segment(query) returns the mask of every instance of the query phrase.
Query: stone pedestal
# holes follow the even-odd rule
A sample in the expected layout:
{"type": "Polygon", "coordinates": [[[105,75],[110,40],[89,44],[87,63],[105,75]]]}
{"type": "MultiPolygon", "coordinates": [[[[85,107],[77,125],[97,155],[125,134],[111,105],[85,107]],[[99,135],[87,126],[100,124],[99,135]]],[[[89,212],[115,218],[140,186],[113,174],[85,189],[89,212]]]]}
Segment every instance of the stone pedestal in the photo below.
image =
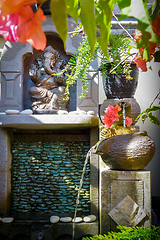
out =
{"type": "Polygon", "coordinates": [[[122,225],[130,227],[140,226],[151,225],[151,175],[149,171],[142,170],[140,171],[124,171],[108,170],[104,167],[101,172],[101,191],[100,193],[101,197],[100,220],[100,233],[105,234],[109,231],[116,231],[116,225],[122,225]]]}

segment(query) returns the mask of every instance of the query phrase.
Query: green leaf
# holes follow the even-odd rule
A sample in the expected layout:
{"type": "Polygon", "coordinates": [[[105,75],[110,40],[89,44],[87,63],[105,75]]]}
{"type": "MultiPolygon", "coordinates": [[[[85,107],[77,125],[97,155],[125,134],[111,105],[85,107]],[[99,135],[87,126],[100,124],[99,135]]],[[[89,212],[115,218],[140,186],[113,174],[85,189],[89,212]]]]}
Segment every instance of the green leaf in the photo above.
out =
{"type": "Polygon", "coordinates": [[[149,116],[149,120],[153,123],[157,125],[160,125],[160,121],[158,120],[157,116],[153,116],[152,113],[149,113],[148,116],[149,116]]]}
{"type": "MultiPolygon", "coordinates": [[[[151,111],[157,111],[160,110],[160,107],[159,106],[153,106],[151,108],[148,108],[140,113],[140,114],[137,116],[137,118],[136,118],[137,121],[142,116],[142,120],[146,118],[147,115],[146,115],[146,113],[150,113],[151,111]],[[142,115],[143,115],[143,116],[142,115]]],[[[160,103],[159,103],[160,104],[160,103]]]]}
{"type": "Polygon", "coordinates": [[[146,51],[150,49],[146,48],[148,49],[144,48],[143,53],[143,59],[147,60],[145,61],[150,60],[150,55],[149,51],[146,51]]]}
{"type": "Polygon", "coordinates": [[[78,0],[66,0],[67,13],[74,19],[77,24],[78,20],[80,9],[78,11],[78,0]]]}
{"type": "Polygon", "coordinates": [[[88,39],[91,51],[91,55],[93,56],[95,44],[96,42],[96,25],[95,21],[94,6],[94,0],[80,0],[80,5],[81,11],[80,18],[86,32],[88,39]]]}
{"type": "Polygon", "coordinates": [[[110,29],[112,25],[111,26],[112,13],[115,2],[115,0],[111,0],[105,1],[107,0],[99,0],[97,3],[95,14],[96,14],[96,22],[98,23],[97,25],[99,29],[100,32],[99,43],[104,54],[105,55],[108,57],[108,47],[109,39],[110,29]]]}
{"type": "Polygon", "coordinates": [[[152,66],[149,66],[148,69],[151,69],[149,70],[153,71],[152,66]]]}
{"type": "Polygon", "coordinates": [[[152,15],[151,16],[152,20],[155,21],[159,12],[160,8],[160,0],[156,0],[156,2],[155,0],[151,7],[151,11],[153,11],[152,15]]]}
{"type": "Polygon", "coordinates": [[[68,28],[67,16],[66,7],[66,1],[64,0],[51,0],[50,2],[50,6],[51,14],[52,18],[58,33],[62,40],[64,44],[64,49],[66,49],[66,44],[68,28]]]}
{"type": "Polygon", "coordinates": [[[145,119],[147,118],[147,114],[143,114],[145,115],[142,115],[142,121],[144,124],[145,119]]]}
{"type": "Polygon", "coordinates": [[[151,111],[155,111],[160,110],[160,107],[158,106],[152,106],[149,111],[150,112],[151,111]]]}

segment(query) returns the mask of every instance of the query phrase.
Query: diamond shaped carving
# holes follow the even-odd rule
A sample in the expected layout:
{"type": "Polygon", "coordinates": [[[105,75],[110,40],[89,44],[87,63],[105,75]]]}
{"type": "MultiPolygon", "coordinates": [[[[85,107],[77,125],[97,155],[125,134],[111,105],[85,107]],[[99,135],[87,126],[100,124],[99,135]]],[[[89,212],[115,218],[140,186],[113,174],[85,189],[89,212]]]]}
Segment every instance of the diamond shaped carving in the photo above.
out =
{"type": "Polygon", "coordinates": [[[118,225],[130,227],[134,227],[138,224],[147,216],[143,209],[138,206],[131,197],[127,195],[118,205],[111,210],[108,214],[118,225]]]}

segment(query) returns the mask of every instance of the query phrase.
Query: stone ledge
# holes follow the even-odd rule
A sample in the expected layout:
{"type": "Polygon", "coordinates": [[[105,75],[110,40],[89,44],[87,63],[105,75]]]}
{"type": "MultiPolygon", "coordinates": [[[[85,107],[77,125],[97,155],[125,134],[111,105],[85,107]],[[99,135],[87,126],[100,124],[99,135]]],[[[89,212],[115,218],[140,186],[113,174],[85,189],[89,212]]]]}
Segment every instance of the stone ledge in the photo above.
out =
{"type": "Polygon", "coordinates": [[[85,128],[89,128],[94,127],[99,125],[99,118],[95,116],[85,115],[50,115],[52,114],[44,115],[39,114],[31,115],[23,115],[17,114],[19,115],[0,115],[0,127],[10,128],[27,129],[56,129],[85,128]]]}

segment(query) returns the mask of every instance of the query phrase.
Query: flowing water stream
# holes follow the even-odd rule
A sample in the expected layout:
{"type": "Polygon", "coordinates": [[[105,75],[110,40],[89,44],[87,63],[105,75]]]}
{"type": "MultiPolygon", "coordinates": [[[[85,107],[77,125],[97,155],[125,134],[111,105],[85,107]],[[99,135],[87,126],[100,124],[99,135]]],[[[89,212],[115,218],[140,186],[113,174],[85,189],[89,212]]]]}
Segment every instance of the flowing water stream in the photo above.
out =
{"type": "MultiPolygon", "coordinates": [[[[80,193],[83,183],[84,176],[86,168],[86,166],[88,162],[89,158],[90,160],[91,153],[93,149],[94,148],[95,148],[95,144],[94,146],[93,145],[87,153],[84,164],[81,177],[80,183],[77,196],[76,203],[75,211],[74,216],[73,223],[73,227],[72,240],[74,240],[75,234],[75,225],[76,221],[75,223],[77,212],[77,208],[79,203],[80,193]]],[[[125,130],[125,102],[120,103],[122,104],[122,108],[123,120],[123,126],[125,130]]]]}
{"type": "Polygon", "coordinates": [[[123,118],[123,126],[125,130],[125,102],[120,103],[122,104],[122,108],[123,118]]]}
{"type": "Polygon", "coordinates": [[[79,203],[80,193],[83,183],[84,176],[86,168],[86,166],[88,162],[88,161],[90,158],[92,150],[95,146],[91,147],[89,151],[87,153],[84,164],[81,177],[80,183],[77,196],[76,203],[75,211],[74,216],[73,223],[73,227],[72,240],[74,240],[75,234],[75,223],[77,211],[77,208],[79,203]]]}

